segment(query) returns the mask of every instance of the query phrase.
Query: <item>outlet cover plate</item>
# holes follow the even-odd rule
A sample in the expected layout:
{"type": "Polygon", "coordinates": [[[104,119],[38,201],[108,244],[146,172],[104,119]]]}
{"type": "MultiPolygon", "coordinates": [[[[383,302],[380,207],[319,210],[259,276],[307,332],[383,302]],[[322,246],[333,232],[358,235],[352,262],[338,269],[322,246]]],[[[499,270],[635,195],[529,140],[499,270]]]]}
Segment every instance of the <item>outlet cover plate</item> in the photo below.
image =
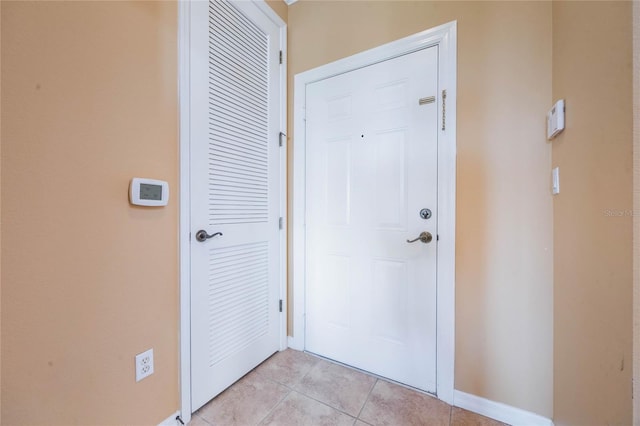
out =
{"type": "Polygon", "coordinates": [[[136,380],[137,382],[153,374],[154,370],[154,366],[153,349],[148,350],[135,356],[136,372],[136,380]]]}

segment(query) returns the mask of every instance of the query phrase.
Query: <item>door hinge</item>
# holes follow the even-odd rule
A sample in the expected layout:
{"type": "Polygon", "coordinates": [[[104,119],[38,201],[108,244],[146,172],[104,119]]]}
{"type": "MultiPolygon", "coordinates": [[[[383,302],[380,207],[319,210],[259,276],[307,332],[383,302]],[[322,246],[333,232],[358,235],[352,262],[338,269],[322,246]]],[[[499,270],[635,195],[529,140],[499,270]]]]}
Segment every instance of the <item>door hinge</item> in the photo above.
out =
{"type": "Polygon", "coordinates": [[[279,217],[278,225],[280,230],[282,230],[284,225],[284,221],[283,217],[279,217]]]}
{"type": "Polygon", "coordinates": [[[283,301],[281,298],[279,301],[279,312],[283,312],[283,301]]]}
{"type": "Polygon", "coordinates": [[[279,146],[282,147],[284,143],[283,140],[283,139],[286,140],[286,136],[288,136],[283,132],[279,132],[279,146]]]}
{"type": "Polygon", "coordinates": [[[442,130],[444,131],[446,127],[446,100],[447,94],[446,90],[442,90],[442,130]]]}
{"type": "Polygon", "coordinates": [[[279,52],[279,64],[283,64],[283,52],[281,49],[279,52]]]}

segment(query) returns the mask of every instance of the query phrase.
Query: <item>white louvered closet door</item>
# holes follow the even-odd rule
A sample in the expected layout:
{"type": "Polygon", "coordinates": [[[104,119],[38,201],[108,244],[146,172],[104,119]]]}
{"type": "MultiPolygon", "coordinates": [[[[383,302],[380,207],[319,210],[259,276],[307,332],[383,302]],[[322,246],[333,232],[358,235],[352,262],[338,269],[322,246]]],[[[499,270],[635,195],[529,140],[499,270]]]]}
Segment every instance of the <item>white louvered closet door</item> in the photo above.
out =
{"type": "Polygon", "coordinates": [[[253,2],[201,1],[191,5],[191,85],[190,89],[191,141],[191,354],[192,410],[196,410],[279,349],[279,146],[279,30],[253,2]],[[195,238],[198,230],[219,235],[200,242],[195,238]]]}

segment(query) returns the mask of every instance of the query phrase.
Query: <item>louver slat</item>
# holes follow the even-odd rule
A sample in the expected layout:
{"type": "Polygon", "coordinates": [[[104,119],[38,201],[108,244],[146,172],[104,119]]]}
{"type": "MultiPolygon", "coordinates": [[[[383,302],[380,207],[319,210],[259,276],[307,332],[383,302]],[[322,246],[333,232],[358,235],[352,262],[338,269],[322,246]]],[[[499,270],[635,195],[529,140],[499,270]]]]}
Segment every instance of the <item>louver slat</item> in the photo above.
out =
{"type": "Polygon", "coordinates": [[[232,6],[222,1],[210,2],[209,11],[209,148],[208,152],[209,184],[209,222],[211,226],[233,224],[266,223],[268,219],[268,203],[269,199],[268,182],[268,79],[268,38],[260,29],[232,6]]]}
{"type": "Polygon", "coordinates": [[[268,314],[268,243],[261,242],[244,245],[210,250],[208,274],[209,280],[208,292],[209,320],[209,366],[213,365],[268,332],[269,319],[268,314]]]}

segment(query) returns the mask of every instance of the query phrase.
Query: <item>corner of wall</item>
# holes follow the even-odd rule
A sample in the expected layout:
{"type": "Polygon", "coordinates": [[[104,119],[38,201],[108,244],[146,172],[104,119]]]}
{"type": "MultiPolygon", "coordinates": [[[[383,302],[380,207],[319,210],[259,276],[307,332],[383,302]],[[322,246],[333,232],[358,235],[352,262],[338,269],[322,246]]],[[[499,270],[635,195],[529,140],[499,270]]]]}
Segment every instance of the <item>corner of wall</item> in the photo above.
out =
{"type": "Polygon", "coordinates": [[[633,225],[633,280],[634,284],[633,297],[634,320],[633,341],[633,372],[634,377],[633,400],[633,425],[640,425],[640,2],[634,1],[632,6],[633,26],[633,99],[633,153],[634,159],[633,168],[634,172],[633,225]]]}
{"type": "Polygon", "coordinates": [[[553,1],[553,98],[566,100],[566,129],[552,141],[553,167],[560,166],[561,193],[554,197],[554,421],[557,425],[631,424],[633,411],[630,360],[634,359],[633,348],[634,290],[634,243],[637,248],[637,213],[634,195],[637,186],[637,165],[634,179],[632,151],[637,155],[634,132],[631,56],[633,52],[632,2],[553,1]]]}
{"type": "Polygon", "coordinates": [[[288,7],[287,3],[283,0],[265,0],[265,1],[273,11],[277,13],[282,20],[286,23],[288,23],[288,7]]]}

